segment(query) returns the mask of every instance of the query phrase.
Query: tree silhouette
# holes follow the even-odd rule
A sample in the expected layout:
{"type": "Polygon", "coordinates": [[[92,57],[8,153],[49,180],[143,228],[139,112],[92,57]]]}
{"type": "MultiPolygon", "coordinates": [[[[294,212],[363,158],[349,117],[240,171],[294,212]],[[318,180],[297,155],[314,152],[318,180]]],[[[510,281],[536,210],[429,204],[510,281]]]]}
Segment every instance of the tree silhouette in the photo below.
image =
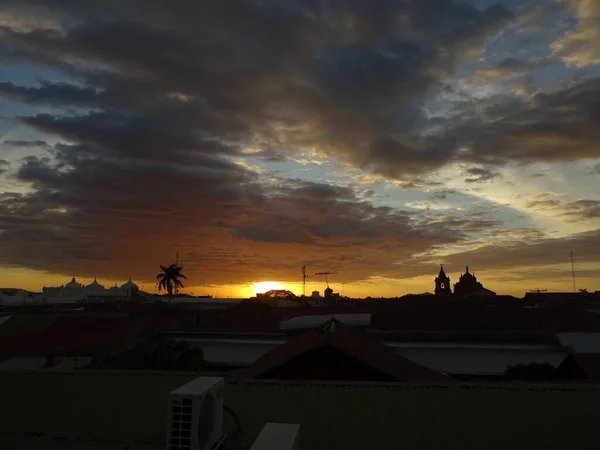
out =
{"type": "Polygon", "coordinates": [[[99,358],[89,366],[93,369],[126,370],[170,370],[195,371],[204,369],[206,365],[203,357],[203,353],[201,349],[193,347],[189,343],[185,342],[168,339],[156,339],[151,341],[117,353],[109,357],[103,358],[99,358]]]}
{"type": "Polygon", "coordinates": [[[159,291],[166,289],[169,295],[169,302],[171,302],[171,298],[174,288],[185,287],[180,280],[180,278],[188,279],[185,275],[181,273],[182,267],[176,265],[176,264],[172,264],[167,267],[160,265],[162,272],[155,277],[159,280],[158,287],[159,291]]]}

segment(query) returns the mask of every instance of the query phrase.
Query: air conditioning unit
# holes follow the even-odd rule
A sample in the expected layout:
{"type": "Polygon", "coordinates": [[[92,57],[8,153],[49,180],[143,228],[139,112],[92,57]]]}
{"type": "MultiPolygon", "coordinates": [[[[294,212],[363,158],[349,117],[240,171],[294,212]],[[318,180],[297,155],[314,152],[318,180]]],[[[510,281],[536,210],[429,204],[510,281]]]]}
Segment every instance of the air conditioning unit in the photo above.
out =
{"type": "Polygon", "coordinates": [[[199,377],[173,391],[169,394],[167,439],[167,450],[215,450],[220,446],[224,439],[222,428],[223,416],[223,397],[224,379],[219,377],[199,377]]]}

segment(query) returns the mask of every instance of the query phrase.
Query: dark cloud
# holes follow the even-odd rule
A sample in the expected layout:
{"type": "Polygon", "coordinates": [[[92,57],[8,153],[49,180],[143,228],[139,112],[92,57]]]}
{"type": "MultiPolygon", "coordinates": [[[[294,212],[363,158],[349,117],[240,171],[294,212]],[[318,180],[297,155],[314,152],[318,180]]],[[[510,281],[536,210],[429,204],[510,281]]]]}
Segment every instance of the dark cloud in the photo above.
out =
{"type": "Polygon", "coordinates": [[[281,180],[274,185],[261,183],[257,175],[233,164],[229,167],[186,167],[157,163],[86,157],[85,149],[62,144],[54,158],[29,157],[23,160],[17,174],[19,180],[35,188],[34,192],[26,194],[4,194],[0,206],[0,226],[3,230],[2,263],[67,274],[75,272],[80,275],[114,278],[129,274],[147,280],[158,263],[170,260],[181,245],[186,245],[186,272],[192,284],[239,282],[247,282],[266,277],[282,280],[294,280],[298,264],[345,269],[339,257],[351,251],[356,254],[357,263],[346,269],[348,277],[358,280],[388,269],[399,258],[405,258],[433,247],[462,240],[476,226],[488,226],[470,221],[452,221],[436,224],[423,217],[415,217],[360,200],[351,188],[291,180],[281,180]]]}
{"type": "Polygon", "coordinates": [[[581,199],[571,202],[562,202],[557,199],[544,198],[547,196],[543,194],[540,198],[529,202],[527,206],[536,210],[540,210],[549,211],[561,216],[568,217],[571,221],[599,219],[600,217],[600,201],[588,199],[581,199]]]}
{"type": "Polygon", "coordinates": [[[210,137],[204,137],[196,130],[172,120],[146,115],[136,115],[114,111],[111,112],[92,112],[83,115],[67,116],[60,116],[48,114],[39,114],[35,116],[22,118],[22,122],[44,132],[55,134],[67,139],[80,142],[94,148],[94,152],[100,155],[122,158],[132,158],[142,161],[161,162],[167,164],[206,165],[221,165],[219,155],[234,154],[236,150],[210,137]]]}
{"type": "Polygon", "coordinates": [[[447,199],[450,195],[456,194],[457,191],[453,189],[440,189],[442,190],[435,191],[432,196],[431,195],[432,200],[443,200],[447,199]]]}
{"type": "Polygon", "coordinates": [[[0,158],[0,174],[7,172],[10,166],[10,164],[9,162],[5,160],[0,158]]]}
{"type": "Polygon", "coordinates": [[[66,71],[77,83],[45,83],[39,88],[21,87],[7,81],[0,86],[0,94],[28,103],[47,103],[56,106],[133,109],[138,113],[152,111],[152,116],[176,118],[227,142],[287,153],[314,146],[317,141],[321,152],[347,161],[356,166],[391,176],[424,171],[442,165],[454,156],[458,144],[450,136],[422,139],[417,131],[428,123],[422,111],[423,101],[443,88],[442,77],[451,73],[459,57],[483,48],[484,39],[499,32],[514,17],[507,8],[497,5],[481,10],[467,4],[446,0],[432,0],[423,5],[413,2],[378,0],[365,7],[364,2],[352,1],[261,3],[233,0],[219,2],[170,2],[168,7],[159,1],[121,2],[107,1],[100,15],[92,2],[25,2],[43,9],[62,23],[63,30],[38,29],[23,33],[4,27],[4,58],[26,58],[66,71]]]}
{"type": "Polygon", "coordinates": [[[544,233],[540,230],[529,228],[518,228],[514,229],[494,229],[485,231],[486,237],[493,239],[501,239],[502,241],[513,240],[529,240],[540,239],[546,237],[544,233]]]}
{"type": "Polygon", "coordinates": [[[467,108],[478,116],[459,125],[453,130],[460,141],[465,142],[469,150],[463,158],[485,157],[489,163],[503,163],[509,161],[528,163],[539,161],[570,161],[600,157],[600,129],[595,125],[600,111],[600,78],[590,78],[549,93],[538,93],[530,99],[505,99],[497,98],[471,104],[467,108]],[[474,110],[483,111],[482,115],[474,110]]]}
{"type": "Polygon", "coordinates": [[[277,151],[273,149],[261,149],[250,154],[252,157],[261,159],[266,162],[279,163],[284,162],[289,160],[290,158],[289,156],[277,151]]]}
{"type": "Polygon", "coordinates": [[[515,75],[529,72],[536,66],[530,62],[510,57],[512,58],[507,58],[498,64],[482,68],[477,71],[473,77],[473,80],[477,82],[492,82],[505,79],[508,77],[515,75]]]}
{"type": "Polygon", "coordinates": [[[517,267],[527,271],[533,266],[554,265],[558,263],[568,264],[571,249],[577,256],[578,263],[600,263],[600,229],[588,232],[576,234],[568,238],[554,239],[549,238],[525,240],[518,241],[511,245],[491,245],[475,250],[452,255],[444,259],[444,264],[454,264],[461,266],[468,264],[480,271],[510,269],[517,267]]]}
{"type": "Polygon", "coordinates": [[[94,89],[89,87],[85,88],[69,83],[53,83],[46,81],[42,81],[40,88],[26,87],[18,86],[11,82],[0,82],[0,95],[13,100],[25,103],[36,104],[49,104],[55,106],[61,105],[70,106],[92,106],[97,105],[102,106],[101,97],[100,93],[94,89]]]}
{"type": "MultiPolygon", "coordinates": [[[[435,276],[436,272],[432,267],[432,260],[437,260],[444,265],[446,272],[450,274],[462,271],[467,264],[472,272],[476,272],[480,280],[486,285],[486,275],[492,271],[496,281],[515,281],[548,279],[555,280],[556,271],[560,271],[560,264],[569,269],[570,252],[574,251],[577,265],[600,263],[600,229],[582,233],[559,239],[546,237],[537,230],[516,229],[514,230],[497,230],[503,234],[510,233],[510,239],[500,235],[502,242],[497,244],[479,242],[476,250],[459,251],[447,256],[433,258],[429,253],[408,261],[399,262],[396,266],[396,271],[389,271],[388,275],[400,278],[407,278],[427,274],[435,276]]],[[[580,268],[577,272],[584,276],[584,269],[580,268]]],[[[472,241],[467,243],[473,245],[477,241],[472,241]]]]}
{"type": "Polygon", "coordinates": [[[40,148],[44,149],[46,148],[50,148],[50,146],[47,142],[40,140],[29,141],[21,140],[6,140],[2,143],[11,147],[30,148],[40,148]]]}
{"type": "Polygon", "coordinates": [[[554,208],[560,206],[561,204],[560,200],[554,199],[544,199],[540,200],[535,200],[528,203],[527,206],[529,208],[539,209],[543,209],[554,208]]]}
{"type": "Polygon", "coordinates": [[[492,171],[488,169],[476,167],[468,168],[466,172],[470,177],[465,179],[465,183],[483,183],[493,179],[500,176],[500,174],[492,171]]]}
{"type": "Polygon", "coordinates": [[[563,205],[564,210],[563,215],[572,217],[575,219],[600,219],[600,201],[592,200],[582,199],[563,205]]]}

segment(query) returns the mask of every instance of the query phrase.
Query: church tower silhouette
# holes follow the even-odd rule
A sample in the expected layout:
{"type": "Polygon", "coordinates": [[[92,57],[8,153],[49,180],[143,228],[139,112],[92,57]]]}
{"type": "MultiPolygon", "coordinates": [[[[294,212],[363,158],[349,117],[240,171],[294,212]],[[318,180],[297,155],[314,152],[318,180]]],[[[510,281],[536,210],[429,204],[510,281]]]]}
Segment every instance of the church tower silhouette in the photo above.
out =
{"type": "Polygon", "coordinates": [[[443,265],[440,266],[440,271],[438,275],[435,279],[435,295],[444,295],[452,293],[451,288],[450,279],[445,273],[443,269],[443,265]]]}

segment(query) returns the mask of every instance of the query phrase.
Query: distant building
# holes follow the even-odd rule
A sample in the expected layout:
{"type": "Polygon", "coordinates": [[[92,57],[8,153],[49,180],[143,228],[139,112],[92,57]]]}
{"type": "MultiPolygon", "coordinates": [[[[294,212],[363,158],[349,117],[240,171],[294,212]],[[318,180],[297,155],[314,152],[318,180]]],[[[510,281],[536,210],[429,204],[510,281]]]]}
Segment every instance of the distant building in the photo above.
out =
{"type": "Polygon", "coordinates": [[[5,306],[10,306],[32,304],[39,300],[39,294],[35,294],[21,289],[0,289],[0,305],[5,306]]]}
{"type": "Polygon", "coordinates": [[[43,287],[42,296],[42,301],[46,303],[69,303],[90,302],[94,303],[119,302],[128,301],[137,296],[139,291],[138,286],[130,279],[125,283],[120,286],[115,285],[107,289],[94,278],[93,282],[86,286],[77,282],[74,276],[71,281],[65,285],[57,287],[43,287]]]}
{"type": "Polygon", "coordinates": [[[469,268],[470,267],[466,266],[466,272],[460,276],[459,280],[454,286],[454,294],[459,296],[478,295],[496,295],[496,293],[483,287],[481,283],[477,281],[476,275],[469,273],[469,268]]]}
{"type": "Polygon", "coordinates": [[[448,295],[452,293],[451,288],[450,279],[445,273],[441,264],[440,271],[438,275],[435,279],[435,295],[448,295]]]}

